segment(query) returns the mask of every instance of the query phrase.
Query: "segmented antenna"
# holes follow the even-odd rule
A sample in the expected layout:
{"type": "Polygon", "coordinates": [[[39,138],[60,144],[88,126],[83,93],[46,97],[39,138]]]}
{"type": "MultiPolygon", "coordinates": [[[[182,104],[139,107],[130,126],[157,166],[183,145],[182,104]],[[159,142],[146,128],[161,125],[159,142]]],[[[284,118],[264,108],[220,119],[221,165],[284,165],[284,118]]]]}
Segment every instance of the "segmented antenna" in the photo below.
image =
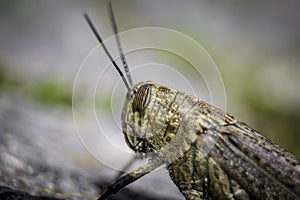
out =
{"type": "Polygon", "coordinates": [[[114,66],[117,70],[121,77],[128,91],[129,92],[133,91],[132,90],[124,76],[124,75],[116,63],[113,59],[111,55],[107,49],[104,43],[103,42],[103,41],[96,29],[89,17],[85,12],[84,15],[84,16],[86,20],[92,31],[98,40],[105,52],[111,61],[114,66]]]}
{"type": "Polygon", "coordinates": [[[115,35],[116,41],[120,55],[125,72],[128,80],[131,86],[133,84],[130,72],[123,52],[122,47],[119,36],[118,31],[118,30],[114,16],[113,10],[112,7],[111,2],[108,2],[107,7],[109,15],[113,30],[115,35]]]}

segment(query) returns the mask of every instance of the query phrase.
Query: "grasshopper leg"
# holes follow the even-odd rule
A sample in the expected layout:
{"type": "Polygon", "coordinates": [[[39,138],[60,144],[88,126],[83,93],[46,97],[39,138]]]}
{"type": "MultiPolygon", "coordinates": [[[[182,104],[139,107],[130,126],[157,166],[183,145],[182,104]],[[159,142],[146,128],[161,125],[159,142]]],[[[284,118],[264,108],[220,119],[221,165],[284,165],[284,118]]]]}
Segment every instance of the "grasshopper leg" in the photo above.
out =
{"type": "Polygon", "coordinates": [[[128,170],[137,159],[138,158],[136,154],[135,156],[130,159],[122,169],[120,172],[119,170],[119,172],[116,176],[114,180],[116,180],[124,174],[126,170],[128,170]]]}
{"type": "Polygon", "coordinates": [[[99,200],[103,200],[105,199],[112,194],[114,194],[118,192],[121,189],[145,175],[149,173],[165,163],[161,160],[154,160],[156,159],[149,161],[144,165],[121,177],[117,178],[117,180],[108,185],[104,191],[98,199],[99,200]]]}

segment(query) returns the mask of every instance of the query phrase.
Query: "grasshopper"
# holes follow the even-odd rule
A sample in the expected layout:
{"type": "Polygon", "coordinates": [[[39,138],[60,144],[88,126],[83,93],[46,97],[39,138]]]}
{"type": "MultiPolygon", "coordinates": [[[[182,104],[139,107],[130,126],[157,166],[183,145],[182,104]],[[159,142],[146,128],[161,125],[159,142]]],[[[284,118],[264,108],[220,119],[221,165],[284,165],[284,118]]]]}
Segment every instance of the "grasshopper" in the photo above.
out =
{"type": "Polygon", "coordinates": [[[105,52],[120,75],[128,91],[126,97],[121,118],[122,122],[122,128],[127,145],[135,152],[149,155],[149,160],[145,165],[119,178],[108,186],[99,198],[99,200],[105,199],[136,180],[165,164],[171,178],[185,198],[189,200],[218,199],[244,200],[249,199],[300,199],[300,161],[295,157],[244,123],[237,120],[231,115],[195,97],[171,87],[167,87],[150,81],[133,84],[121,45],[111,5],[109,2],[108,8],[117,43],[127,79],[111,56],[87,14],[84,15],[90,27],[102,46],[105,52]]]}

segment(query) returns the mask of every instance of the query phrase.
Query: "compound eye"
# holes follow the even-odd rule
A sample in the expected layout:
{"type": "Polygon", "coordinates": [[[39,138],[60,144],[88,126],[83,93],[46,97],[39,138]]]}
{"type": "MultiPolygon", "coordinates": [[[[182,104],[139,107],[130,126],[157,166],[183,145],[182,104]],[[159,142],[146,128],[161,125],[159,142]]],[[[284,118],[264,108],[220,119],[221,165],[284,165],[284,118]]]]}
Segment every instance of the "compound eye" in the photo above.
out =
{"type": "Polygon", "coordinates": [[[145,84],[141,86],[140,86],[136,92],[135,95],[133,102],[133,107],[134,111],[142,112],[143,111],[146,109],[150,101],[151,93],[151,86],[149,84],[145,84]]]}

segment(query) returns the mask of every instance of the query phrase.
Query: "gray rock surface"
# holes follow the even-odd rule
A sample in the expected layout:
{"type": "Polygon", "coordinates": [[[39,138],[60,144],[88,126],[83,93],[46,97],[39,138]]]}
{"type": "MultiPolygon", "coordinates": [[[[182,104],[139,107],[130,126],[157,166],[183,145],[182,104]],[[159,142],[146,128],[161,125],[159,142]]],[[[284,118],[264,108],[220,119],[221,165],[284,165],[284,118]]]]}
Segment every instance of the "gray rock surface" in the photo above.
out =
{"type": "MultiPolygon", "coordinates": [[[[106,179],[101,174],[96,174],[92,172],[88,172],[73,162],[71,154],[81,154],[83,150],[70,125],[71,121],[63,112],[59,112],[32,102],[17,95],[1,95],[0,97],[0,199],[26,199],[30,200],[41,199],[96,199],[100,192],[107,183],[106,179]]],[[[156,199],[156,197],[149,197],[127,189],[125,189],[117,195],[110,198],[113,199],[156,199]]]]}
{"type": "MultiPolygon", "coordinates": [[[[8,190],[4,188],[0,189],[1,194],[10,194],[14,190],[27,192],[33,195],[44,196],[49,195],[53,197],[66,198],[91,199],[97,195],[99,191],[92,178],[88,174],[81,170],[73,164],[69,153],[76,148],[76,139],[72,135],[72,131],[68,125],[68,119],[61,113],[57,113],[38,104],[35,104],[25,99],[21,99],[20,96],[2,96],[0,98],[0,160],[0,184],[11,188],[13,190],[8,190]]],[[[25,193],[19,193],[22,197],[25,193]]]]}

